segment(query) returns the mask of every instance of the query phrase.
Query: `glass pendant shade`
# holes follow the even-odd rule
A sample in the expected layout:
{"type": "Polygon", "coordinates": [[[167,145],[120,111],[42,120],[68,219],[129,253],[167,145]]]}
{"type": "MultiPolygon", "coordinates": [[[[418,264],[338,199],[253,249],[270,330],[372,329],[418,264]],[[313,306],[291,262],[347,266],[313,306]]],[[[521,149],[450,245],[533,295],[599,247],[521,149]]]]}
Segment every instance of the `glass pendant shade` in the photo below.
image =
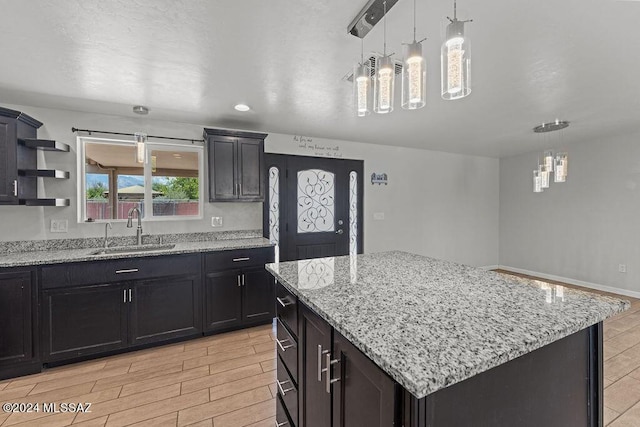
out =
{"type": "Polygon", "coordinates": [[[147,134],[143,133],[135,133],[134,135],[136,143],[136,159],[137,163],[144,163],[145,155],[145,144],[147,140],[147,134]]]}
{"type": "Polygon", "coordinates": [[[541,187],[544,189],[548,189],[550,185],[550,173],[546,168],[544,164],[540,165],[539,164],[538,172],[539,170],[539,174],[541,181],[541,187]]]}
{"type": "Polygon", "coordinates": [[[555,163],[554,182],[566,182],[567,174],[568,161],[568,157],[566,153],[559,153],[555,156],[554,163],[555,163]]]}
{"type": "Polygon", "coordinates": [[[533,173],[533,192],[535,193],[539,193],[543,192],[541,178],[539,170],[534,170],[533,173]]]}
{"type": "Polygon", "coordinates": [[[374,90],[374,110],[376,113],[383,114],[392,112],[394,107],[395,68],[390,56],[384,56],[379,59],[377,73],[376,71],[374,90]]]}
{"type": "Polygon", "coordinates": [[[554,170],[554,157],[552,151],[545,151],[543,155],[544,160],[544,164],[546,168],[549,172],[553,172],[554,170]]]}
{"type": "Polygon", "coordinates": [[[456,100],[467,96],[471,93],[470,76],[470,45],[469,38],[464,35],[464,22],[455,19],[447,26],[446,35],[446,39],[442,46],[441,55],[441,69],[442,98],[446,100],[456,100]]]}
{"type": "Polygon", "coordinates": [[[355,67],[353,80],[354,92],[354,100],[357,117],[363,117],[369,115],[371,112],[372,94],[372,86],[370,68],[364,64],[359,64],[355,67]]]}
{"type": "Polygon", "coordinates": [[[422,52],[422,46],[420,42],[414,42],[407,45],[405,55],[402,73],[402,108],[412,110],[424,107],[426,103],[426,62],[422,52]]]}

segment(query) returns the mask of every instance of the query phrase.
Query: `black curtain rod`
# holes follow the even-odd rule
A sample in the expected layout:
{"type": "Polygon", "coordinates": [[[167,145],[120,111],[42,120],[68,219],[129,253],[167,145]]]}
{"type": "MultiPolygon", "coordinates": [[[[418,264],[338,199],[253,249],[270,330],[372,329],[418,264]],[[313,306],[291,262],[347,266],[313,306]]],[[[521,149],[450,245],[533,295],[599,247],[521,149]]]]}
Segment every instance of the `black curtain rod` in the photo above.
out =
{"type": "MultiPolygon", "coordinates": [[[[124,133],[118,132],[104,131],[85,129],[79,129],[72,126],[72,133],[81,132],[86,132],[90,135],[93,133],[107,134],[111,135],[130,136],[136,136],[132,133],[124,133]]],[[[184,141],[190,141],[192,144],[196,142],[206,142],[202,139],[197,139],[179,138],[171,137],[157,136],[147,135],[148,138],[184,141]]]]}

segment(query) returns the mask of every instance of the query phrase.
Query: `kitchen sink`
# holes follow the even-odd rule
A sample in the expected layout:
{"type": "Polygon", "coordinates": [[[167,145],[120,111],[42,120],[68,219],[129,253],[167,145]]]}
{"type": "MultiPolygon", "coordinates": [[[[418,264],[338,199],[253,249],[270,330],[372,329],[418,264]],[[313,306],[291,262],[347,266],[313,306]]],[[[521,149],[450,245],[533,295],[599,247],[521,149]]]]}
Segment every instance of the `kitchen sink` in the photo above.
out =
{"type": "Polygon", "coordinates": [[[132,246],[122,246],[118,247],[104,248],[91,252],[90,255],[96,255],[119,254],[136,253],[140,253],[163,250],[173,249],[175,246],[175,244],[146,244],[148,245],[132,246]]]}

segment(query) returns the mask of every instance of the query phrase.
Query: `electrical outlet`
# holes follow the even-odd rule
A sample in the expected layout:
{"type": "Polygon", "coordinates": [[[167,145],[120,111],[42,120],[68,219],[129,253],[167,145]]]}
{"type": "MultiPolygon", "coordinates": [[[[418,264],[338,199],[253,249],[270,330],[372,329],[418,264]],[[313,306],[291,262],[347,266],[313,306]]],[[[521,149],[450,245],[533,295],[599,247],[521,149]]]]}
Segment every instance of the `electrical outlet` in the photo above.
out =
{"type": "Polygon", "coordinates": [[[375,220],[383,220],[385,219],[385,215],[384,212],[377,212],[373,214],[374,221],[375,220]]]}
{"type": "Polygon", "coordinates": [[[55,233],[67,233],[68,231],[68,220],[53,220],[52,218],[50,225],[50,232],[55,233]]]}
{"type": "Polygon", "coordinates": [[[211,226],[214,227],[222,227],[223,225],[223,217],[212,217],[211,220],[211,226]]]}
{"type": "Polygon", "coordinates": [[[625,273],[627,272],[626,265],[627,264],[619,264],[618,271],[621,273],[625,273]]]}

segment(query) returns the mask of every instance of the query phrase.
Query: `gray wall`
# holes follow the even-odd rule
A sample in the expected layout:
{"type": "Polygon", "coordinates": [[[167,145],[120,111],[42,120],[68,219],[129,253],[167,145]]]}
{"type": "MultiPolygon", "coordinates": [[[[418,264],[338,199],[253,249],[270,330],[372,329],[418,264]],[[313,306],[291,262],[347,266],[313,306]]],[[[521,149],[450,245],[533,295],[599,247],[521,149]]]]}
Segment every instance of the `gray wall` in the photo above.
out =
{"type": "Polygon", "coordinates": [[[532,272],[551,278],[566,278],[578,284],[585,284],[604,289],[616,288],[629,295],[640,296],[640,143],[640,134],[570,144],[566,146],[569,156],[569,175],[566,183],[551,183],[551,188],[540,194],[532,193],[532,173],[541,152],[500,159],[500,264],[513,269],[532,272]],[[619,264],[626,264],[627,273],[618,272],[619,264]]]}
{"type": "MultiPolygon", "coordinates": [[[[315,138],[313,145],[327,148],[322,150],[303,148],[293,135],[270,134],[265,145],[267,152],[361,159],[365,160],[365,252],[374,252],[398,249],[478,266],[496,265],[498,260],[498,200],[499,164],[498,159],[450,154],[438,152],[315,138]],[[389,174],[389,186],[372,186],[368,178],[373,171],[389,174]],[[385,213],[385,220],[373,220],[373,213],[385,213]]],[[[100,224],[77,223],[76,135],[71,132],[71,127],[126,132],[142,131],[151,134],[201,139],[203,125],[157,121],[147,118],[113,116],[21,106],[6,106],[31,115],[44,123],[38,137],[55,139],[71,145],[72,153],[41,153],[39,160],[44,167],[71,170],[71,180],[58,182],[41,180],[42,194],[48,197],[71,197],[71,206],[67,208],[0,206],[0,241],[102,236],[104,227],[100,224]],[[69,219],[69,234],[49,233],[51,219],[69,219]]],[[[144,227],[148,233],[254,229],[262,228],[262,203],[205,203],[203,220],[146,221],[144,227]],[[210,228],[211,216],[224,216],[224,227],[219,229],[210,228]]],[[[127,235],[133,233],[122,221],[114,224],[113,235],[127,235]]]]}

